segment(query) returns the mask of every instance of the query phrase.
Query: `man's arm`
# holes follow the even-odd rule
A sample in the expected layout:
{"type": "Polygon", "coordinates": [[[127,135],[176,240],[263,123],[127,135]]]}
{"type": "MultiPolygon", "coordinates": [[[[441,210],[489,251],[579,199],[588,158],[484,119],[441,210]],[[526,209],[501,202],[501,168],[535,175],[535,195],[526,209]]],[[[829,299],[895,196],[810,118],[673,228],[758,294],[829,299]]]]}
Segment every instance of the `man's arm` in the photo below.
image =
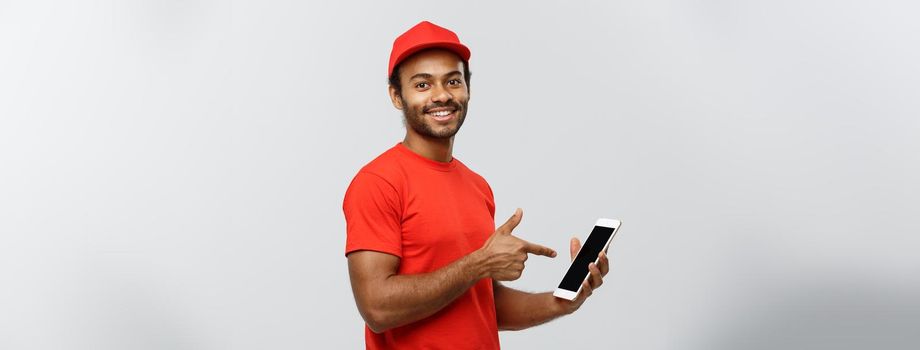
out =
{"type": "Polygon", "coordinates": [[[497,280],[513,280],[520,277],[528,253],[553,257],[556,253],[552,249],[524,241],[510,234],[520,221],[522,214],[518,209],[509,220],[495,231],[481,248],[440,269],[429,273],[406,275],[397,274],[400,259],[396,256],[375,251],[361,250],[348,254],[349,272],[353,291],[359,311],[371,330],[377,333],[420,320],[433,314],[449,304],[481,279],[487,277],[497,280]]]}
{"type": "MultiPolygon", "coordinates": [[[[561,316],[571,314],[581,307],[584,302],[603,282],[603,278],[609,271],[609,262],[605,252],[601,252],[596,267],[593,263],[589,264],[590,277],[583,284],[581,293],[572,301],[556,298],[551,292],[539,293],[528,293],[504,286],[497,281],[493,281],[493,288],[498,326],[499,330],[520,330],[543,324],[561,316]]],[[[577,238],[573,238],[570,243],[570,248],[573,260],[581,246],[577,238]]]]}
{"type": "Polygon", "coordinates": [[[351,284],[359,311],[370,329],[377,333],[428,317],[444,307],[461,295],[484,276],[481,261],[474,254],[468,255],[440,269],[430,273],[407,275],[396,274],[400,261],[398,257],[385,253],[364,250],[348,253],[348,261],[351,284]]]}
{"type": "Polygon", "coordinates": [[[498,325],[499,330],[521,330],[545,323],[568,313],[560,303],[555,302],[552,292],[538,293],[529,293],[507,287],[494,280],[493,287],[498,325]]]}

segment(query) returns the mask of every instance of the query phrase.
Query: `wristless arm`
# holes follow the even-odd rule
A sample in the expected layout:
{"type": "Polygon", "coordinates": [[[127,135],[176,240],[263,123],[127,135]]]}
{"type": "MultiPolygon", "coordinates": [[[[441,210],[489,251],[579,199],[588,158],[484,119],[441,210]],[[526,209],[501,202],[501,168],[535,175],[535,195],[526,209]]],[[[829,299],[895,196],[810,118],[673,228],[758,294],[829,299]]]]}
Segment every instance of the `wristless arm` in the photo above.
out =
{"type": "Polygon", "coordinates": [[[359,311],[370,329],[377,333],[420,320],[439,311],[460,296],[486,275],[479,252],[472,253],[430,273],[398,275],[399,257],[385,253],[364,250],[348,254],[349,271],[352,288],[359,311]]]}

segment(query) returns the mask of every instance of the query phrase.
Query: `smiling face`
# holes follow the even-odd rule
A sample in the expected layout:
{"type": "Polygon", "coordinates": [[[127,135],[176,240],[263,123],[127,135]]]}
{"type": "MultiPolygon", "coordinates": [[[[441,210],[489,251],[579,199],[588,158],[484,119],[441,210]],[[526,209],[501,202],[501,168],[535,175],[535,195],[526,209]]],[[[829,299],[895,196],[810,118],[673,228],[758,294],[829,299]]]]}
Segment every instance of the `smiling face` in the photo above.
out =
{"type": "Polygon", "coordinates": [[[441,49],[431,49],[417,53],[400,63],[398,72],[401,86],[401,91],[390,85],[390,97],[395,107],[403,111],[408,132],[417,134],[422,137],[438,139],[450,139],[458,132],[465,119],[469,97],[469,92],[464,75],[464,63],[458,56],[450,51],[441,49]]]}

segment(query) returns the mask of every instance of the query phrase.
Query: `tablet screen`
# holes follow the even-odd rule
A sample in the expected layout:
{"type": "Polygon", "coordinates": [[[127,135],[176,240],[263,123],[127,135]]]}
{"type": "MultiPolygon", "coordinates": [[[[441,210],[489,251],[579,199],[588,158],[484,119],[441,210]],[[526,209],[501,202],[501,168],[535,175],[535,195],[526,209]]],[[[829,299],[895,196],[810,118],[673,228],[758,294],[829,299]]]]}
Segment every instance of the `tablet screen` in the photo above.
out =
{"type": "Polygon", "coordinates": [[[614,227],[595,226],[591,233],[568,270],[558,288],[569,290],[574,292],[578,291],[581,284],[587,276],[589,271],[588,268],[589,263],[594,262],[614,232],[614,227]]]}

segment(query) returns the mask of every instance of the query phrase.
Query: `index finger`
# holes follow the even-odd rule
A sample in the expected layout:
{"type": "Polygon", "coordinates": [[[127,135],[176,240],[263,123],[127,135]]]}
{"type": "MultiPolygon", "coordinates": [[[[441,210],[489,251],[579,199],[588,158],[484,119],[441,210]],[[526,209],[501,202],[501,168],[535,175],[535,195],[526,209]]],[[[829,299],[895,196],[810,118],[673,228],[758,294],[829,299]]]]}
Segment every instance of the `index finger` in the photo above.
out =
{"type": "Polygon", "coordinates": [[[550,257],[555,257],[556,253],[553,249],[540,245],[528,242],[525,241],[525,245],[524,250],[528,253],[550,257]]]}

